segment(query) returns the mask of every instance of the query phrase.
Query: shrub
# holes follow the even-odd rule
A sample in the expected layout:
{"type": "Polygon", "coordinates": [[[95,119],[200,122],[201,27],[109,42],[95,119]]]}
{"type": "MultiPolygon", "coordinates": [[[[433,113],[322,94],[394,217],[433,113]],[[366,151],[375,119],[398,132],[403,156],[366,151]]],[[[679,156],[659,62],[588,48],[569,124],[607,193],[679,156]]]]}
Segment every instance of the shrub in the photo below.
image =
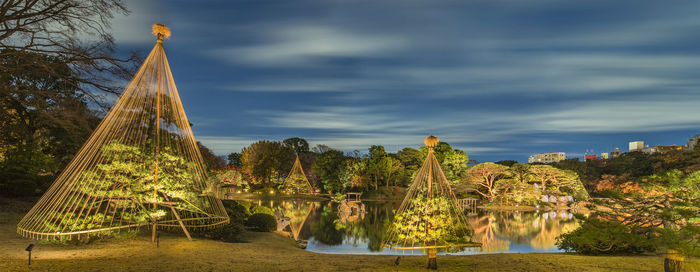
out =
{"type": "Polygon", "coordinates": [[[249,217],[245,225],[257,231],[266,232],[275,231],[277,228],[277,222],[274,216],[268,214],[262,213],[255,213],[249,217]]]}
{"type": "Polygon", "coordinates": [[[218,240],[226,242],[237,242],[241,241],[240,239],[240,235],[244,230],[243,226],[238,222],[232,222],[222,227],[216,228],[208,231],[203,235],[206,237],[214,240],[218,240]]]}
{"type": "Polygon", "coordinates": [[[241,225],[251,213],[248,211],[250,204],[246,202],[242,201],[241,202],[233,200],[222,200],[222,203],[226,211],[232,222],[237,222],[241,225]],[[247,206],[242,204],[249,204],[247,206]]]}
{"type": "Polygon", "coordinates": [[[252,214],[261,213],[272,215],[274,216],[274,212],[271,208],[264,206],[255,206],[250,209],[250,213],[252,214]]]}
{"type": "Polygon", "coordinates": [[[607,221],[593,218],[589,218],[576,230],[567,234],[563,234],[557,238],[557,247],[568,252],[576,252],[582,254],[592,255],[611,254],[635,254],[654,251],[656,248],[652,241],[644,233],[640,233],[637,228],[626,226],[616,221],[607,221]]]}
{"type": "Polygon", "coordinates": [[[237,242],[241,241],[240,234],[245,230],[242,224],[249,215],[247,207],[236,201],[230,200],[222,200],[222,203],[228,215],[230,220],[229,224],[212,229],[195,231],[194,235],[220,241],[229,242],[237,242]]]}

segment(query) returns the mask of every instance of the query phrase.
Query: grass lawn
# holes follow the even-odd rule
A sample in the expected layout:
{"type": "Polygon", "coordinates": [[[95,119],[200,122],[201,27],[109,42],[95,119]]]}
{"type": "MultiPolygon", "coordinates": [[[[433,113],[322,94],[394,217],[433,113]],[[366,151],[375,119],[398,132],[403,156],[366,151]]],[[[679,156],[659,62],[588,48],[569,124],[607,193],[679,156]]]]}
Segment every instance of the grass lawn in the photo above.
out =
{"type": "MultiPolygon", "coordinates": [[[[334,255],[313,253],[297,248],[293,241],[275,233],[244,233],[247,243],[229,243],[200,239],[190,242],[182,235],[161,235],[160,247],[156,248],[146,234],[132,239],[111,240],[83,245],[67,245],[37,244],[33,251],[31,269],[27,267],[27,254],[24,250],[30,241],[16,234],[16,224],[24,212],[17,212],[28,209],[34,203],[0,200],[0,271],[425,271],[425,256],[403,256],[398,267],[394,265],[395,256],[377,255],[334,255]]],[[[468,256],[438,256],[438,265],[441,271],[545,271],[549,272],[568,271],[663,271],[663,259],[659,257],[615,257],[605,256],[597,257],[562,254],[492,254],[468,256]]],[[[700,271],[700,262],[693,260],[686,263],[686,271],[700,271]]]]}

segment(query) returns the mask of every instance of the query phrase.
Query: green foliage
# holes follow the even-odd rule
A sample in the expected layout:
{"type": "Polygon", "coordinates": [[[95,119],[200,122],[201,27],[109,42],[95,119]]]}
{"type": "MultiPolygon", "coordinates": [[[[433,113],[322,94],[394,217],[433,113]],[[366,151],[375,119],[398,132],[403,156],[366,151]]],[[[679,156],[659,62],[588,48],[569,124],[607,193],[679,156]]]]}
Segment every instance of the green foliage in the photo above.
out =
{"type": "MultiPolygon", "coordinates": [[[[243,206],[239,202],[231,200],[222,200],[222,203],[229,217],[230,221],[228,224],[212,229],[206,229],[202,230],[194,229],[193,233],[198,236],[210,239],[223,241],[226,242],[240,242],[241,240],[240,236],[244,230],[243,224],[242,224],[249,215],[247,207],[243,206]]],[[[243,202],[249,205],[251,203],[243,202]]]]}
{"type": "MultiPolygon", "coordinates": [[[[432,149],[434,150],[434,154],[439,163],[442,165],[444,161],[447,157],[452,155],[455,151],[447,142],[443,142],[441,141],[432,149]]],[[[426,155],[427,157],[428,150],[429,149],[425,146],[421,146],[420,150],[423,155],[423,159],[426,155]]]]}
{"type": "Polygon", "coordinates": [[[245,230],[243,226],[240,222],[230,222],[230,223],[220,227],[212,229],[206,232],[203,236],[210,239],[217,240],[225,242],[240,242],[241,240],[240,236],[245,230]]]}
{"type": "Polygon", "coordinates": [[[345,157],[343,152],[335,150],[329,150],[317,156],[312,166],[312,171],[317,174],[324,185],[324,190],[335,192],[340,192],[344,190],[344,182],[341,175],[344,167],[345,167],[345,157]]]}
{"type": "Polygon", "coordinates": [[[26,196],[39,194],[49,187],[55,176],[71,159],[100,120],[88,106],[87,99],[79,89],[74,73],[65,61],[53,56],[26,51],[2,50],[0,57],[0,66],[5,68],[14,67],[14,72],[10,73],[6,71],[0,74],[0,129],[0,194],[8,196],[26,196]]]}
{"type": "Polygon", "coordinates": [[[570,252],[576,252],[582,254],[592,255],[615,254],[637,254],[645,252],[651,252],[655,250],[656,246],[641,229],[624,225],[616,221],[611,221],[589,218],[577,229],[572,232],[561,235],[557,240],[557,244],[558,248],[570,252]]]}
{"type": "Polygon", "coordinates": [[[140,148],[119,143],[115,141],[101,148],[101,163],[91,170],[83,172],[79,179],[91,180],[92,187],[81,186],[73,189],[88,197],[77,198],[73,204],[85,208],[84,214],[76,213],[54,213],[46,215],[48,219],[43,221],[48,232],[61,230],[66,224],[71,231],[103,228],[103,223],[108,223],[116,218],[109,210],[127,210],[132,212],[121,214],[117,219],[128,223],[143,224],[162,217],[171,212],[170,209],[160,207],[155,209],[146,203],[160,203],[168,201],[172,203],[173,208],[197,213],[202,212],[199,207],[203,205],[198,190],[194,185],[193,179],[194,165],[181,157],[171,154],[169,148],[163,148],[158,155],[142,152],[140,148]],[[152,167],[158,166],[158,183],[152,167]],[[61,227],[55,223],[60,221],[61,227]],[[144,167],[145,162],[149,163],[144,167]]]}
{"type": "Polygon", "coordinates": [[[244,175],[239,171],[232,169],[216,172],[211,177],[219,182],[226,184],[244,188],[246,189],[250,187],[248,181],[244,175]]]}
{"type": "Polygon", "coordinates": [[[283,140],[283,144],[288,147],[292,149],[296,154],[300,154],[305,152],[309,152],[309,145],[307,141],[305,139],[297,137],[292,137],[294,138],[290,138],[283,140]]]}
{"type": "Polygon", "coordinates": [[[234,152],[232,153],[231,153],[227,156],[228,164],[229,165],[236,167],[241,167],[242,165],[241,157],[241,153],[238,153],[234,152]]]}
{"type": "Polygon", "coordinates": [[[269,232],[277,230],[277,222],[274,216],[264,213],[256,213],[247,218],[246,226],[251,228],[256,231],[263,232],[269,232]]]}
{"type": "Polygon", "coordinates": [[[343,239],[343,226],[335,223],[339,223],[339,218],[336,211],[332,211],[324,206],[324,211],[323,211],[319,220],[315,222],[312,222],[310,227],[315,239],[327,245],[338,245],[342,243],[343,239]]]}
{"type": "Polygon", "coordinates": [[[508,168],[505,166],[489,162],[485,163],[479,164],[464,172],[466,183],[472,185],[476,192],[488,200],[492,200],[496,198],[495,186],[499,180],[509,178],[508,168]]]}
{"type": "Polygon", "coordinates": [[[460,150],[454,150],[454,152],[447,153],[441,165],[444,173],[447,179],[450,183],[452,185],[462,182],[462,178],[468,169],[468,164],[469,160],[468,156],[464,151],[460,150]]]}
{"type": "Polygon", "coordinates": [[[498,161],[494,163],[502,165],[509,167],[511,167],[516,164],[520,164],[517,161],[513,160],[500,160],[502,161],[498,161]]]}
{"type": "Polygon", "coordinates": [[[281,178],[282,173],[287,173],[291,168],[294,161],[294,152],[290,147],[286,146],[280,142],[263,140],[254,143],[242,150],[241,159],[242,167],[250,172],[257,183],[262,183],[266,184],[270,183],[273,179],[277,180],[281,178]]]}
{"type": "Polygon", "coordinates": [[[197,146],[199,150],[204,163],[208,170],[216,170],[224,168],[226,165],[226,161],[224,157],[216,156],[210,149],[205,146],[200,142],[197,142],[197,146]]]}
{"type": "Polygon", "coordinates": [[[392,160],[385,151],[383,146],[374,145],[369,148],[369,155],[367,167],[368,172],[370,176],[374,183],[374,189],[378,190],[379,180],[383,181],[388,184],[388,178],[391,171],[392,164],[392,160]]]}
{"type": "Polygon", "coordinates": [[[408,208],[395,215],[392,227],[397,235],[397,241],[402,241],[404,245],[417,244],[427,245],[432,244],[439,245],[444,244],[465,242],[468,240],[469,230],[459,222],[454,210],[455,207],[451,205],[447,197],[440,196],[436,196],[430,199],[425,198],[421,193],[409,201],[408,208]]]}

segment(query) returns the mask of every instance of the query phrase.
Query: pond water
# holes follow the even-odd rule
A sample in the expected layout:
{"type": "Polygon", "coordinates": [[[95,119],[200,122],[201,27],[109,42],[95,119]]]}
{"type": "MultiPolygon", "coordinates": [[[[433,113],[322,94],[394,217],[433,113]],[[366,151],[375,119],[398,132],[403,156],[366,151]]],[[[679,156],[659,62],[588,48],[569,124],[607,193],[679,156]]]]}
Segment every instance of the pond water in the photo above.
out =
{"type": "MultiPolygon", "coordinates": [[[[309,241],[306,250],[314,252],[332,254],[362,254],[421,255],[426,254],[421,250],[399,250],[382,248],[382,240],[393,219],[393,211],[399,208],[400,203],[374,202],[363,202],[346,205],[330,202],[316,202],[300,200],[259,200],[251,201],[251,205],[260,205],[272,208],[275,212],[279,230],[288,232],[291,237],[309,241]]],[[[516,253],[541,252],[560,252],[555,244],[557,236],[574,230],[580,225],[569,211],[535,211],[529,212],[476,210],[468,214],[467,219],[474,232],[471,240],[482,244],[482,248],[468,248],[461,252],[448,254],[516,253]]]]}

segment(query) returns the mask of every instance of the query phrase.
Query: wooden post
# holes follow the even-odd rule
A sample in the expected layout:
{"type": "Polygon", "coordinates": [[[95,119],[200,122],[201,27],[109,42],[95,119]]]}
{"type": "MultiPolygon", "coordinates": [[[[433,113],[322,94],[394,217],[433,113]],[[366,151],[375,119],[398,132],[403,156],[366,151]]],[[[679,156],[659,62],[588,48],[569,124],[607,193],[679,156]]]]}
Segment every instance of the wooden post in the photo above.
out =
{"type": "MultiPolygon", "coordinates": [[[[436,248],[432,247],[427,249],[427,269],[437,270],[436,248]]],[[[428,202],[432,196],[431,192],[432,190],[432,174],[433,170],[432,168],[432,164],[429,164],[428,185],[427,192],[428,198],[428,202]]],[[[430,234],[431,227],[428,222],[426,225],[426,234],[430,234]]],[[[429,152],[428,156],[434,156],[433,151],[433,146],[429,147],[429,152]]],[[[428,242],[427,245],[435,246],[434,241],[432,242],[428,242]]],[[[430,211],[431,206],[427,208],[430,213],[428,216],[432,216],[432,211],[430,211]]]]}
{"type": "MultiPolygon", "coordinates": [[[[192,241],[192,239],[189,233],[184,224],[180,218],[178,213],[176,211],[172,205],[173,204],[168,204],[168,205],[178,221],[180,225],[187,237],[189,241],[192,241]]],[[[165,193],[163,193],[165,200],[169,202],[169,199],[165,193]]]]}
{"type": "Polygon", "coordinates": [[[428,259],[427,268],[433,270],[437,270],[437,262],[436,255],[437,249],[435,248],[429,248],[427,249],[427,253],[428,259]]]}
{"type": "MultiPolygon", "coordinates": [[[[159,144],[160,120],[160,107],[161,85],[161,73],[160,75],[161,63],[160,55],[158,59],[157,74],[156,113],[156,120],[155,143],[155,174],[154,183],[157,184],[158,182],[159,144]]],[[[156,220],[154,219],[152,230],[152,242],[156,243],[156,220]]],[[[157,43],[162,45],[163,40],[163,36],[159,34],[157,37],[157,43]]],[[[154,196],[158,197],[157,196],[157,189],[154,188],[154,196]]],[[[153,207],[155,213],[157,206],[154,202],[153,207]]]]}
{"type": "Polygon", "coordinates": [[[678,272],[682,271],[682,265],[684,261],[684,257],[679,251],[668,249],[665,255],[664,264],[664,271],[667,272],[678,272]]]}

